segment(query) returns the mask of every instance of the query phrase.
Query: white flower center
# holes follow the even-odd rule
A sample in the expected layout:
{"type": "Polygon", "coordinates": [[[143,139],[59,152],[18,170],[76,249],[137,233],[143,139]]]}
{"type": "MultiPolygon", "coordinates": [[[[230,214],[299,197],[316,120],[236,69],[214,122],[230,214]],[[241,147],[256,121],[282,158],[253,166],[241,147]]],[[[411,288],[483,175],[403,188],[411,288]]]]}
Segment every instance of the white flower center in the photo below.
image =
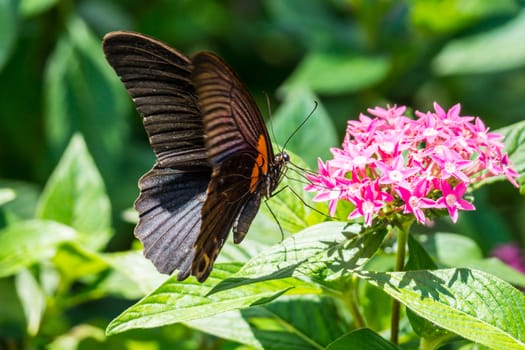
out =
{"type": "Polygon", "coordinates": [[[444,170],[448,173],[451,174],[455,172],[456,170],[456,164],[452,162],[445,162],[444,166],[444,170]]]}
{"type": "Polygon", "coordinates": [[[391,154],[394,150],[394,143],[390,142],[383,142],[380,146],[381,150],[382,150],[386,153],[391,154]]]}
{"type": "Polygon", "coordinates": [[[360,167],[365,166],[367,161],[367,157],[363,156],[357,156],[357,157],[353,159],[353,164],[358,167],[360,167]]]}
{"type": "Polygon", "coordinates": [[[453,207],[457,201],[457,199],[455,195],[453,194],[448,194],[445,199],[447,204],[449,207],[453,207]]]}
{"type": "Polygon", "coordinates": [[[438,131],[436,129],[432,128],[427,128],[423,131],[423,135],[426,137],[438,136],[438,131]]]}
{"type": "Polygon", "coordinates": [[[362,206],[363,213],[366,214],[370,214],[374,213],[374,206],[373,202],[369,201],[365,201],[362,206]]]}
{"type": "Polygon", "coordinates": [[[399,182],[403,180],[403,177],[401,172],[397,170],[392,170],[391,172],[390,170],[389,177],[390,179],[395,182],[399,182]]]}
{"type": "Polygon", "coordinates": [[[409,205],[413,208],[418,208],[419,206],[420,201],[418,197],[414,196],[411,196],[409,200],[409,205]]]}

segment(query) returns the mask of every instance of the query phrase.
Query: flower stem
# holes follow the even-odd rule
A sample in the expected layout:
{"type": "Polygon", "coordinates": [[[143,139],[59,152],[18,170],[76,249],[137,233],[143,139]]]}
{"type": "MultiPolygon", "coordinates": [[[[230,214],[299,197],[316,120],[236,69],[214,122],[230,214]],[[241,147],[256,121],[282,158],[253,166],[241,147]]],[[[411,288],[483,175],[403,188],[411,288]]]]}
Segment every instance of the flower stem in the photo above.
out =
{"type": "MultiPolygon", "coordinates": [[[[397,229],[397,251],[396,258],[395,271],[402,271],[404,266],[405,259],[406,253],[406,246],[408,238],[408,234],[411,222],[406,225],[403,225],[397,229]]],[[[398,300],[393,300],[392,306],[391,319],[391,343],[398,344],[399,323],[400,315],[400,304],[398,300]]]]}
{"type": "Polygon", "coordinates": [[[356,329],[363,328],[366,326],[365,321],[359,309],[357,301],[356,289],[356,278],[357,277],[353,276],[351,285],[346,290],[345,301],[348,307],[354,321],[356,329]]]}

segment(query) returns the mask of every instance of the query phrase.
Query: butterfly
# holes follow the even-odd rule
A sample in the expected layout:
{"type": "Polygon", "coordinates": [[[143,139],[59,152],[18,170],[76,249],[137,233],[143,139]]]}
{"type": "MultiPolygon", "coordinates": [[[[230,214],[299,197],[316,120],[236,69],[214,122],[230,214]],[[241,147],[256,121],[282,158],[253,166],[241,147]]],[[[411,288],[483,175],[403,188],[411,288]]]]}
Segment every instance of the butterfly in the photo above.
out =
{"type": "Polygon", "coordinates": [[[140,217],[133,234],[143,243],[145,256],[151,260],[159,272],[169,274],[178,269],[177,280],[183,280],[192,274],[201,282],[207,279],[231,229],[236,244],[243,240],[260,206],[263,196],[269,198],[279,184],[290,156],[285,152],[274,154],[270,138],[262,117],[253,98],[238,76],[222,59],[212,52],[199,52],[190,58],[156,39],[137,33],[119,31],[108,33],[103,40],[103,48],[106,58],[125,86],[142,118],[145,129],[156,158],[153,168],[139,179],[140,194],[134,205],[140,217]]]}

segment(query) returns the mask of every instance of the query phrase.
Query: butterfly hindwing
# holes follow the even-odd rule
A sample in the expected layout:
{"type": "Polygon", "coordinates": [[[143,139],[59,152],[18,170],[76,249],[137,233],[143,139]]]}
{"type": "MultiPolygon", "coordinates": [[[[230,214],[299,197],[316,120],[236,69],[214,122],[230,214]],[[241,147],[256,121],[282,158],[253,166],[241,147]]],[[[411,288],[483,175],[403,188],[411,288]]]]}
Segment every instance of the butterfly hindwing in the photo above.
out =
{"type": "Polygon", "coordinates": [[[151,260],[160,272],[169,274],[175,270],[179,270],[178,279],[185,279],[191,272],[191,265],[194,258],[194,243],[200,232],[201,224],[201,212],[206,196],[206,191],[210,177],[209,173],[197,172],[183,172],[168,168],[154,168],[140,178],[139,185],[141,192],[139,197],[135,203],[135,207],[139,214],[139,221],[135,229],[135,235],[140,239],[144,246],[144,255],[151,260]]]}

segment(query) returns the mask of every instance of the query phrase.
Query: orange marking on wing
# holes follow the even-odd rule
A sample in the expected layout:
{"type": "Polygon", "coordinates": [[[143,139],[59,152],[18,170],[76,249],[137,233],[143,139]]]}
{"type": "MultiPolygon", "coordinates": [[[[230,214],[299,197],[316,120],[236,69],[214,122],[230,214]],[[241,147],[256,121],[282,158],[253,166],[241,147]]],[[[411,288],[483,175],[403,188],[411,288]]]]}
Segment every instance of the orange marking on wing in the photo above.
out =
{"type": "Polygon", "coordinates": [[[256,189],[256,185],[259,180],[261,175],[267,174],[268,170],[268,164],[267,157],[268,159],[266,139],[262,133],[258,140],[257,147],[258,155],[256,159],[252,170],[250,188],[250,192],[254,192],[256,189]]]}

